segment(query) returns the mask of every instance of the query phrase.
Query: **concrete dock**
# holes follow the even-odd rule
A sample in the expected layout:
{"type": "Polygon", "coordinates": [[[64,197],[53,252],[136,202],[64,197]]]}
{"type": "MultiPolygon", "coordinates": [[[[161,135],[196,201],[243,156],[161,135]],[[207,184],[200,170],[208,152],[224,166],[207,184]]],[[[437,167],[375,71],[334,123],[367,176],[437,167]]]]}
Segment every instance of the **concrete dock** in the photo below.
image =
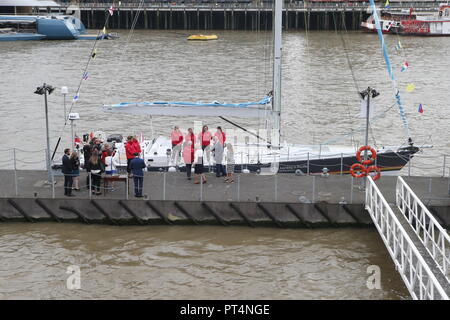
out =
{"type": "MultiPolygon", "coordinates": [[[[129,190],[127,194],[126,181],[115,182],[114,190],[102,191],[102,195],[93,195],[88,192],[85,172],[80,177],[81,191],[72,191],[77,197],[69,198],[64,196],[63,183],[63,176],[54,176],[55,186],[46,183],[47,175],[46,171],[24,171],[2,170],[0,174],[0,220],[4,222],[11,221],[51,221],[60,222],[67,221],[87,223],[129,224],[208,224],[316,228],[321,227],[365,227],[372,226],[372,222],[364,207],[364,188],[360,179],[355,179],[348,175],[322,176],[298,176],[291,174],[281,174],[270,176],[251,174],[235,175],[235,183],[229,184],[211,173],[207,175],[207,183],[203,185],[195,185],[192,180],[187,180],[185,173],[160,173],[146,172],[144,180],[143,198],[134,198],[132,179],[129,179],[129,190]]],[[[450,224],[449,178],[410,177],[405,179],[445,228],[449,228],[450,224]]],[[[395,192],[396,176],[384,176],[376,182],[389,203],[395,202],[395,192]]]]}

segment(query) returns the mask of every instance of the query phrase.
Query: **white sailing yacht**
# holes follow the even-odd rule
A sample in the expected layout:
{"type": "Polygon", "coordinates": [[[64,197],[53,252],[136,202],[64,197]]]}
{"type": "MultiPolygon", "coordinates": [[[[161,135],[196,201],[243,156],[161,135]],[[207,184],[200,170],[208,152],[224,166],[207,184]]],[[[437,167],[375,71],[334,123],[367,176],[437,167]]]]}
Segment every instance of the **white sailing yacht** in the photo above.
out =
{"type": "MultiPolygon", "coordinates": [[[[290,144],[284,141],[280,143],[281,116],[281,85],[282,33],[282,12],[283,0],[275,0],[274,29],[273,91],[260,101],[236,104],[231,104],[215,102],[205,104],[201,103],[175,102],[152,102],[124,103],[102,106],[105,112],[139,115],[191,116],[212,117],[220,117],[225,120],[229,117],[249,118],[268,117],[270,124],[268,138],[258,136],[257,143],[243,142],[234,143],[235,165],[236,172],[257,172],[309,174],[324,173],[349,173],[351,166],[357,162],[354,146],[306,145],[290,144]]],[[[171,162],[171,140],[167,137],[160,136],[150,140],[141,141],[144,159],[148,166],[148,171],[169,171],[176,170],[185,171],[184,163],[176,164],[171,162]]],[[[375,164],[382,171],[398,171],[403,168],[419,149],[412,144],[412,140],[408,139],[404,146],[389,146],[378,149],[375,164]]],[[[122,139],[108,139],[114,141],[119,153],[119,162],[125,166],[126,162],[124,146],[122,139]]],[[[213,162],[205,161],[205,166],[210,169],[214,166],[213,162]]],[[[229,143],[233,140],[227,138],[229,143]]]]}

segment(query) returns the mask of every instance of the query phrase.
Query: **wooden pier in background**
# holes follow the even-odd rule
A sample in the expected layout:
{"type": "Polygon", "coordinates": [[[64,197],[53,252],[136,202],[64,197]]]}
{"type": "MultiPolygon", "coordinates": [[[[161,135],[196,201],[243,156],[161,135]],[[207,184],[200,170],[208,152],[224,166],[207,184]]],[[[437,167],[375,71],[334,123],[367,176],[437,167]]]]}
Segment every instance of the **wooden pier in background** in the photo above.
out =
{"type": "MultiPolygon", "coordinates": [[[[162,29],[205,30],[272,30],[272,7],[270,3],[212,3],[188,3],[184,4],[178,3],[146,3],[141,7],[136,3],[124,3],[116,10],[114,15],[108,20],[107,29],[130,29],[137,14],[138,16],[135,29],[162,29]]],[[[327,2],[299,2],[297,3],[286,3],[283,10],[283,26],[285,30],[333,30],[337,29],[358,30],[361,24],[370,14],[368,10],[369,2],[349,2],[345,3],[327,2]]],[[[103,28],[110,4],[106,3],[83,3],[79,5],[81,19],[88,29],[93,29],[103,28]]],[[[424,12],[436,12],[439,2],[424,2],[414,2],[414,10],[424,12]]],[[[389,10],[394,11],[408,10],[413,3],[407,2],[391,3],[389,10]]],[[[62,4],[60,8],[46,8],[52,12],[64,12],[68,9],[67,5],[62,4]]]]}

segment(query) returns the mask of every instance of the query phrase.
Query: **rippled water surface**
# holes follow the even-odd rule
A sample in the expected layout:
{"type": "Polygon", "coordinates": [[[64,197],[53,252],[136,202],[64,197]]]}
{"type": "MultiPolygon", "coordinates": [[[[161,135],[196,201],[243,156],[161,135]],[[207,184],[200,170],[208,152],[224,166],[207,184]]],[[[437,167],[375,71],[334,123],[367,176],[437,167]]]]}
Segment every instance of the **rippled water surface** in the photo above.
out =
{"type": "MultiPolygon", "coordinates": [[[[314,298],[339,299],[400,299],[409,297],[375,229],[290,230],[205,227],[116,227],[61,224],[1,224],[0,229],[0,298],[189,298],[204,299],[217,298],[281,299],[314,298]],[[74,292],[66,289],[66,267],[79,264],[82,276],[82,289],[74,292]],[[367,268],[370,264],[381,267],[382,290],[370,290],[366,288],[367,268]]],[[[79,101],[71,110],[80,113],[81,120],[76,123],[77,134],[99,130],[109,133],[144,133],[146,137],[161,134],[168,135],[175,122],[185,128],[193,125],[194,118],[176,119],[165,117],[112,116],[101,111],[102,104],[135,101],[170,100],[239,102],[259,99],[271,89],[271,32],[243,32],[217,31],[219,41],[195,43],[185,41],[187,34],[182,31],[137,31],[127,44],[127,31],[121,31],[121,40],[99,42],[96,59],[91,61],[88,80],[83,83],[79,101]]],[[[393,93],[376,36],[355,32],[343,35],[347,52],[339,34],[332,32],[287,32],[283,34],[282,132],[286,141],[294,143],[324,143],[351,144],[350,138],[335,139],[353,130],[357,141],[363,141],[363,133],[356,131],[365,121],[355,116],[360,110],[356,92],[370,85],[382,93],[374,102],[378,113],[391,109],[372,124],[371,143],[379,145],[400,145],[406,140],[394,102],[393,93]],[[347,53],[356,79],[355,85],[348,63],[347,53]]],[[[61,86],[69,86],[68,107],[78,85],[93,44],[89,41],[0,42],[0,137],[0,168],[12,168],[13,147],[17,147],[18,168],[44,168],[45,123],[42,97],[32,94],[36,87],[46,82],[58,88],[49,98],[51,145],[62,135],[62,146],[68,145],[70,133],[68,126],[63,132],[63,97],[59,92],[61,86]]],[[[397,37],[387,36],[386,40],[410,125],[411,135],[417,143],[435,145],[413,160],[412,174],[442,174],[442,154],[450,153],[448,89],[450,85],[449,38],[402,38],[402,56],[394,53],[397,37]],[[411,67],[400,74],[400,65],[406,60],[411,67]],[[417,87],[412,93],[406,93],[405,88],[411,82],[417,87]],[[417,108],[422,102],[425,112],[419,115],[417,108]]],[[[261,127],[265,119],[237,121],[249,127],[261,127]]],[[[227,126],[215,119],[201,119],[211,125],[227,126]]]]}
{"type": "Polygon", "coordinates": [[[408,293],[375,231],[370,229],[290,230],[212,227],[127,227],[89,226],[73,224],[1,224],[0,229],[0,254],[2,261],[0,268],[0,299],[20,298],[71,299],[77,298],[166,299],[380,299],[408,299],[408,293]],[[81,289],[73,291],[66,289],[66,268],[71,265],[79,265],[81,272],[81,289]],[[378,265],[381,269],[381,289],[369,290],[366,286],[369,265],[378,265]]]}

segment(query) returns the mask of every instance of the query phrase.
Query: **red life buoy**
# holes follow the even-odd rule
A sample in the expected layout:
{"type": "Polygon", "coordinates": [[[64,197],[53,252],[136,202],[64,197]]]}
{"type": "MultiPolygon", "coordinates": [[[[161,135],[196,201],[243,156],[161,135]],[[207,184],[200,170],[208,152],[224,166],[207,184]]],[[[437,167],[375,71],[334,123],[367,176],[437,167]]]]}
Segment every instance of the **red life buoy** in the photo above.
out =
{"type": "Polygon", "coordinates": [[[371,166],[367,168],[367,173],[369,176],[369,173],[373,171],[377,173],[371,178],[375,181],[378,180],[381,176],[381,171],[379,167],[375,166],[371,166]]]}
{"type": "Polygon", "coordinates": [[[356,163],[351,166],[350,171],[351,175],[356,178],[360,178],[366,176],[367,174],[366,167],[359,163],[356,163]],[[356,171],[360,171],[361,172],[360,174],[356,174],[356,171]]]}
{"type": "Polygon", "coordinates": [[[358,162],[360,162],[365,165],[368,165],[375,161],[377,154],[375,149],[369,146],[363,146],[359,148],[356,154],[356,158],[358,162]],[[371,154],[370,158],[366,160],[362,160],[361,157],[361,152],[365,151],[366,150],[367,150],[371,152],[371,154]]]}

